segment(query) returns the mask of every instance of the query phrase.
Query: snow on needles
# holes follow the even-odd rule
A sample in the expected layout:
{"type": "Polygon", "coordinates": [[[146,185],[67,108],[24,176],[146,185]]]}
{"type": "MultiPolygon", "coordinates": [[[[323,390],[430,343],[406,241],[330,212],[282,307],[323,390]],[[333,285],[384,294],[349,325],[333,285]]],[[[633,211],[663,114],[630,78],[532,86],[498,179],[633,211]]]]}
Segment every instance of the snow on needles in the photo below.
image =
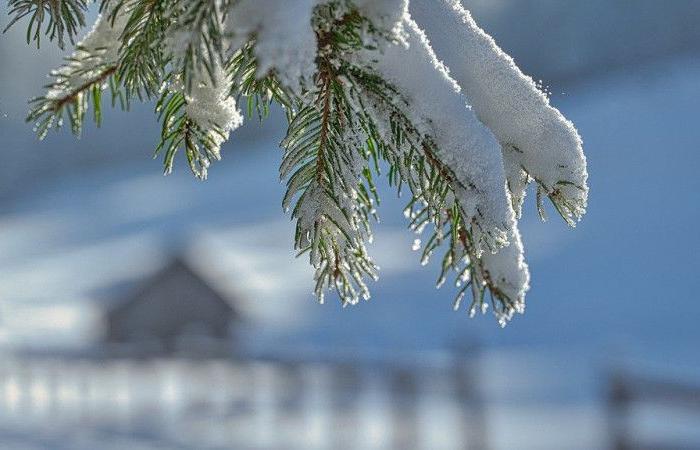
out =
{"type": "Polygon", "coordinates": [[[581,138],[571,122],[549,104],[549,100],[532,79],[521,72],[511,57],[501,50],[492,38],[482,30],[458,0],[439,0],[435,1],[416,1],[410,7],[434,18],[434,23],[441,25],[430,28],[435,39],[435,51],[449,68],[451,76],[457,80],[480,120],[491,129],[501,143],[508,180],[519,213],[527,182],[531,178],[535,179],[548,194],[560,194],[569,207],[568,212],[572,220],[577,220],[584,214],[587,201],[587,173],[581,138]]]}
{"type": "MultiPolygon", "coordinates": [[[[561,210],[572,220],[579,219],[585,211],[587,192],[585,159],[580,138],[575,129],[548,101],[532,80],[522,74],[512,60],[479,28],[457,0],[430,2],[443,17],[434,31],[450,35],[451,47],[439,49],[436,55],[426,36],[408,14],[408,0],[355,0],[357,8],[382,28],[394,31],[398,42],[383,46],[379,55],[366,51],[365,60],[401,92],[411,105],[408,115],[424,135],[433,139],[440,160],[455,176],[454,190],[457,202],[466,216],[478,220],[477,252],[484,250],[480,260],[491,284],[511,300],[513,306],[506,309],[499,318],[502,324],[516,312],[523,312],[525,294],[529,287],[529,274],[515,217],[519,213],[527,182],[534,178],[547,194],[567,205],[561,210]]],[[[316,2],[299,0],[283,4],[298,6],[293,16],[278,2],[270,0],[255,6],[256,13],[273,8],[270,31],[265,20],[255,21],[231,14],[230,22],[252,23],[261,43],[255,54],[263,60],[264,72],[274,69],[289,87],[303,86],[312,76],[306,69],[315,56],[315,41],[308,26],[297,29],[300,23],[308,25],[308,15],[316,2]],[[283,26],[278,25],[280,18],[286,15],[283,26]],[[285,36],[293,26],[295,32],[285,36]],[[289,64],[290,57],[297,64],[289,64]]]]}
{"type": "MultiPolygon", "coordinates": [[[[182,78],[182,74],[174,74],[173,81],[165,87],[172,92],[179,92],[183,94],[185,99],[185,116],[204,133],[204,143],[210,155],[217,160],[221,158],[221,145],[228,140],[231,132],[243,124],[243,116],[237,107],[235,98],[231,94],[233,82],[222,61],[214,59],[207,70],[203,64],[193,64],[191,78],[191,89],[187,89],[182,78]]],[[[189,49],[196,46],[201,47],[203,51],[207,51],[207,45],[201,37],[201,30],[192,31],[183,26],[176,26],[166,40],[168,53],[173,60],[180,62],[185,59],[189,49]]],[[[204,158],[200,178],[206,178],[208,161],[204,158]]],[[[217,14],[215,19],[219,28],[224,26],[221,17],[217,14]]],[[[222,4],[217,0],[215,3],[217,12],[222,4]]],[[[205,22],[205,29],[214,25],[205,22]]]]}
{"type": "Polygon", "coordinates": [[[448,167],[457,179],[453,183],[457,203],[467,218],[467,223],[477,221],[481,226],[473,228],[475,242],[490,283],[513,302],[513,307],[496,313],[502,324],[511,317],[513,312],[522,312],[524,308],[524,297],[529,285],[529,273],[523,257],[523,248],[506,184],[500,145],[490,130],[480,122],[462,94],[459,84],[452,79],[444,65],[438,61],[424,33],[407,13],[402,21],[404,41],[399,44],[385,46],[381,59],[368,54],[368,61],[374,61],[375,69],[396,86],[403,96],[412,106],[410,114],[413,123],[420,127],[423,135],[433,138],[439,153],[437,157],[448,167]]]}
{"type": "Polygon", "coordinates": [[[228,12],[226,28],[234,36],[232,46],[236,50],[253,36],[255,37],[255,53],[258,65],[258,74],[262,77],[274,69],[280,82],[297,93],[312,82],[315,71],[316,45],[316,36],[311,25],[314,7],[321,2],[318,0],[242,0],[233,3],[232,9],[228,12]]]}
{"type": "Polygon", "coordinates": [[[113,68],[117,64],[120,45],[120,37],[128,20],[128,15],[119,12],[113,18],[110,12],[106,11],[99,15],[93,27],[77,45],[75,50],[65,65],[51,72],[56,81],[50,86],[45,98],[52,100],[58,100],[74,94],[84,85],[101,76],[104,72],[113,68]]]}
{"type": "Polygon", "coordinates": [[[419,128],[422,135],[429,137],[435,142],[439,160],[452,171],[456,178],[453,182],[458,203],[468,219],[479,218],[482,234],[475,239],[479,243],[485,241],[484,247],[499,248],[507,240],[506,233],[515,226],[513,214],[509,204],[500,147],[493,135],[477,118],[460,92],[460,88],[434,54],[425,35],[409,16],[405,16],[403,24],[405,40],[400,44],[385,46],[381,59],[370,54],[368,59],[375,58],[374,68],[401,92],[410,105],[409,118],[419,128]]]}
{"type": "Polygon", "coordinates": [[[187,116],[200,128],[207,131],[207,135],[217,157],[220,157],[220,147],[229,137],[230,132],[243,124],[243,117],[236,105],[236,101],[230,94],[232,83],[225,70],[219,63],[212,70],[212,74],[198,72],[195,76],[194,84],[190,93],[186,95],[187,102],[186,111],[187,116]]]}

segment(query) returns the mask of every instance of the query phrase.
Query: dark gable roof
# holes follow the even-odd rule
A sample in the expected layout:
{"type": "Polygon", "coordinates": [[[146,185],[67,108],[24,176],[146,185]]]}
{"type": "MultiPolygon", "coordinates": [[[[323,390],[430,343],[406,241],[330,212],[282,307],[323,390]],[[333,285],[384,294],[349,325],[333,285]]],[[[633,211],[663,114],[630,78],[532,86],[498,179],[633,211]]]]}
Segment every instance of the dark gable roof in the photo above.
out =
{"type": "Polygon", "coordinates": [[[116,316],[127,310],[132,306],[148,295],[150,291],[164,283],[173,275],[179,273],[183,273],[188,276],[197,284],[199,288],[206,292],[213,298],[221,302],[234,318],[241,317],[232,304],[230,299],[223,295],[213,287],[181,257],[176,257],[161,270],[149,279],[142,283],[140,288],[133,294],[124,301],[119,301],[105,312],[107,316],[116,316]]]}

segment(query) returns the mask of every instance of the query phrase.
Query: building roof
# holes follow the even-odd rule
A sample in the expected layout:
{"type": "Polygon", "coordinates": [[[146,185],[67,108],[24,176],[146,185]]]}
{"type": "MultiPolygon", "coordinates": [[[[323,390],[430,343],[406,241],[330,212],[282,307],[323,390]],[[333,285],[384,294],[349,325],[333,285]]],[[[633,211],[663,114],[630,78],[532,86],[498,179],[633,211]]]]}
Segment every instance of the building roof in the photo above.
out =
{"type": "Polygon", "coordinates": [[[209,282],[182,257],[174,257],[170,263],[157,273],[149,278],[142,282],[139,288],[129,296],[116,303],[106,310],[107,316],[116,316],[148,297],[149,293],[156,289],[171,282],[173,278],[180,278],[185,277],[200,290],[210,298],[217,301],[229,311],[231,317],[240,317],[235,304],[235,299],[219,291],[209,282]]]}

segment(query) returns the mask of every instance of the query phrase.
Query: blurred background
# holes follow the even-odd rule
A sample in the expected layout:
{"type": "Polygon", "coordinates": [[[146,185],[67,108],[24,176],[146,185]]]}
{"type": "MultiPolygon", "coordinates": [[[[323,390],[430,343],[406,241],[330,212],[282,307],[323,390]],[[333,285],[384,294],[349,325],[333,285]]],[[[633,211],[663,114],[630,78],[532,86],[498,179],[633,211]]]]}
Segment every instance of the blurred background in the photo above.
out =
{"type": "MultiPolygon", "coordinates": [[[[293,226],[280,207],[283,189],[276,175],[285,123],[278,111],[262,125],[253,120],[235,133],[205,183],[194,180],[182,160],[171,177],[162,177],[160,160],[149,159],[159,132],[152,105],[136,105],[131,113],[108,111],[101,129],[89,126],[78,141],[65,130],[38,142],[24,119],[28,98],[39,93],[49,71],[63,55],[49,43],[37,51],[24,43],[24,23],[0,37],[0,449],[411,449],[700,449],[700,278],[697,273],[700,238],[695,228],[700,216],[700,3],[696,0],[463,0],[479,22],[522,67],[551,92],[551,102],[579,127],[588,159],[591,191],[589,213],[574,231],[557,219],[541,224],[529,197],[521,229],[533,278],[526,313],[502,330],[489,315],[469,320],[465,311],[452,312],[450,287],[435,290],[436,266],[421,267],[401,212],[404,202],[385,185],[373,252],[383,272],[370,301],[344,309],[334,300],[318,306],[311,295],[311,272],[305,259],[295,259],[292,247],[293,226]]],[[[431,32],[431,17],[416,17],[431,32]]],[[[3,1],[0,27],[8,21],[3,1]]]]}

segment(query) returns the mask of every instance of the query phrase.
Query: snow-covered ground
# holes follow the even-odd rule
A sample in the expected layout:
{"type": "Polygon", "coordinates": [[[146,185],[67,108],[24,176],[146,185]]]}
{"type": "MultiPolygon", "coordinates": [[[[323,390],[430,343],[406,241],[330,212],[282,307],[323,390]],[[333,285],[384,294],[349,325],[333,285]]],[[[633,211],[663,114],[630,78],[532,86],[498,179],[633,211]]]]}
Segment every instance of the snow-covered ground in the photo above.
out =
{"type": "MultiPolygon", "coordinates": [[[[225,162],[214,167],[206,184],[192,180],[182,163],[174,176],[162,178],[158,162],[123,166],[47,183],[35,179],[0,215],[0,330],[4,345],[85,346],[99,329],[100,310],[164,264],[169,253],[182,248],[216,285],[241,299],[249,322],[243,337],[251,350],[292,349],[302,346],[324,347],[328,351],[344,348],[370,348],[379,353],[443,348],[475,339],[485,347],[482,382],[490,404],[489,425],[498,448],[600,449],[605,438],[600,397],[606,367],[623,357],[656,367],[659,374],[673,376],[678,373],[697,383],[700,304],[696,297],[700,287],[696,261],[700,242],[694,229],[700,217],[699,189],[700,141],[697,106],[700,102],[700,58],[687,58],[623,71],[563,90],[553,88],[553,102],[578,125],[589,160],[591,195],[589,213],[574,233],[553,217],[547,224],[537,224],[530,197],[522,232],[533,277],[527,312],[502,331],[490,316],[473,320],[451,310],[452,291],[447,287],[434,291],[435,267],[422,268],[410,248],[414,238],[403,226],[402,203],[385,189],[382,218],[372,250],[382,270],[382,279],[373,285],[373,300],[345,310],[331,300],[321,307],[312,301],[310,272],[304,259],[295,260],[291,248],[292,227],[280,210],[282,187],[277,180],[278,136],[269,136],[243,150],[235,140],[225,148],[225,162]]],[[[15,448],[55,448],[38,446],[19,444],[15,448]]]]}

